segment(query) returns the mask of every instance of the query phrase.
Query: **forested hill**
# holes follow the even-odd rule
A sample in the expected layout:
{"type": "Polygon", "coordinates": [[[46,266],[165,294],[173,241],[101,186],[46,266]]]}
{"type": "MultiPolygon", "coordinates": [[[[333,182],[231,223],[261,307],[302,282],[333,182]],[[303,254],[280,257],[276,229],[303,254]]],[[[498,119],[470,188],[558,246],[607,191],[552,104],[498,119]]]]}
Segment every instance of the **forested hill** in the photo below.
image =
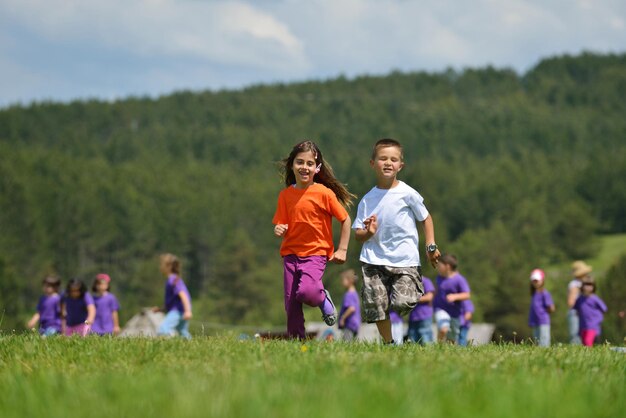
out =
{"type": "MultiPolygon", "coordinates": [[[[227,323],[282,324],[282,269],[270,221],[281,184],[275,164],[303,137],[317,141],[341,180],[361,197],[374,182],[368,163],[372,143],[380,137],[395,137],[405,144],[406,166],[401,178],[421,192],[435,219],[439,244],[460,257],[460,267],[471,283],[480,317],[497,323],[501,333],[524,332],[529,295],[527,277],[531,268],[591,256],[595,250],[593,235],[626,231],[626,55],[585,55],[546,59],[522,77],[511,70],[490,68],[436,73],[393,73],[387,76],[253,87],[240,91],[179,93],[157,99],[131,98],[113,103],[93,101],[65,104],[43,103],[0,110],[0,304],[4,314],[2,329],[19,326],[35,305],[41,278],[52,270],[66,279],[76,275],[90,281],[94,273],[107,270],[113,278],[113,290],[120,295],[126,317],[143,306],[161,302],[163,281],[158,274],[156,254],[168,250],[184,257],[185,276],[193,295],[196,319],[227,323]]],[[[565,274],[549,282],[563,315],[565,274]]],[[[329,268],[326,281],[339,299],[338,267],[329,268]]],[[[358,268],[359,245],[352,240],[349,266],[358,268]]]]}

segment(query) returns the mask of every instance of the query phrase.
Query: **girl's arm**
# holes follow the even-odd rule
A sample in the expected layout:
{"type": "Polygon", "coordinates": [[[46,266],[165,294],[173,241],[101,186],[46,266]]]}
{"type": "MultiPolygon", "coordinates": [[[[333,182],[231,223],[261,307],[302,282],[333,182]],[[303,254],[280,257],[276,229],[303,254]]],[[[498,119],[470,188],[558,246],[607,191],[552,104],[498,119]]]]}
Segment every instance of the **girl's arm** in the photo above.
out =
{"type": "Polygon", "coordinates": [[[180,298],[183,305],[184,312],[183,314],[183,318],[184,320],[188,320],[192,318],[192,314],[190,301],[187,295],[184,291],[180,291],[178,295],[180,298]]]}
{"type": "Polygon", "coordinates": [[[351,219],[348,215],[345,220],[341,224],[341,232],[339,244],[338,248],[330,258],[329,261],[333,262],[337,264],[344,264],[347,258],[347,253],[351,231],[351,219]]]}
{"type": "Polygon", "coordinates": [[[118,311],[113,311],[112,314],[112,318],[114,326],[113,331],[114,334],[116,335],[120,333],[119,318],[118,311]]]}
{"type": "Polygon", "coordinates": [[[28,322],[27,325],[28,328],[31,329],[35,327],[39,321],[40,319],[40,315],[38,312],[34,314],[28,322]]]}
{"type": "Polygon", "coordinates": [[[85,322],[88,325],[92,325],[94,321],[96,313],[96,310],[95,305],[91,304],[90,303],[87,307],[87,318],[85,322]]]}
{"type": "Polygon", "coordinates": [[[348,307],[342,316],[339,321],[339,325],[343,326],[345,325],[345,321],[354,313],[356,312],[356,308],[353,306],[349,306],[351,307],[348,307]]]}
{"type": "MultiPolygon", "coordinates": [[[[428,245],[436,243],[435,238],[434,224],[431,215],[428,216],[422,223],[424,231],[425,240],[425,244],[428,245]]],[[[430,261],[432,266],[435,267],[441,255],[439,248],[432,253],[427,251],[426,253],[430,261]]]]}
{"type": "Polygon", "coordinates": [[[554,313],[556,310],[556,308],[554,304],[553,304],[549,306],[548,307],[547,309],[549,313],[554,313]]]}
{"type": "Polygon", "coordinates": [[[419,301],[421,303],[431,302],[434,298],[434,293],[432,292],[428,292],[421,297],[419,301]]]}
{"type": "Polygon", "coordinates": [[[66,318],[67,314],[66,307],[65,303],[61,303],[61,333],[64,334],[67,326],[67,322],[66,318]]]}

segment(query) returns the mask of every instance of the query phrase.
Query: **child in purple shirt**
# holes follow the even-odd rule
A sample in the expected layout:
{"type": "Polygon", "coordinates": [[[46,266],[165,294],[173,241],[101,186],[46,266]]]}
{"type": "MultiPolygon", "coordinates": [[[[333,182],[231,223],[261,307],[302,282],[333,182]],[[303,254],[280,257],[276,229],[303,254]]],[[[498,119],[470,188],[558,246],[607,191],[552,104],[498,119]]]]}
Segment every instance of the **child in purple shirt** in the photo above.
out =
{"type": "Polygon", "coordinates": [[[601,332],[601,324],[603,320],[603,314],[607,312],[607,305],[595,294],[596,288],[594,280],[590,275],[582,280],[581,294],[576,301],[574,308],[577,311],[580,323],[580,334],[583,345],[588,346],[593,346],[595,339],[601,332]]]}
{"type": "Polygon", "coordinates": [[[62,297],[61,301],[64,332],[66,336],[78,335],[83,337],[88,334],[95,319],[96,311],[94,301],[92,297],[87,291],[85,284],[80,279],[71,279],[67,285],[66,292],[62,297]]]}
{"type": "Polygon", "coordinates": [[[409,324],[408,337],[409,341],[418,343],[425,345],[433,342],[432,320],[433,312],[432,302],[434,298],[435,288],[432,282],[429,278],[423,276],[422,278],[424,289],[424,294],[420,299],[417,306],[412,310],[409,316],[409,324]]]}
{"type": "Polygon", "coordinates": [[[529,315],[529,325],[533,331],[533,336],[538,345],[542,347],[550,346],[551,333],[550,332],[550,314],[556,310],[550,293],[544,288],[545,284],[545,272],[540,269],[536,269],[531,272],[530,278],[531,282],[530,291],[531,289],[531,303],[529,315]]]}
{"type": "Polygon", "coordinates": [[[474,310],[474,305],[470,298],[461,302],[461,309],[459,341],[460,346],[468,346],[468,338],[469,330],[471,327],[471,321],[473,316],[474,310]]]}
{"type": "Polygon", "coordinates": [[[342,273],[341,278],[342,284],[347,291],[344,296],[342,306],[339,315],[339,328],[343,330],[343,339],[346,341],[351,341],[356,338],[361,324],[360,301],[355,285],[357,278],[355,271],[351,269],[342,273]]]}
{"type": "Polygon", "coordinates": [[[191,298],[188,290],[183,280],[180,276],[181,264],[178,258],[172,254],[163,254],[160,258],[160,269],[163,275],[167,277],[165,288],[165,309],[166,315],[159,328],[158,335],[163,336],[171,336],[177,333],[182,337],[190,340],[189,325],[188,321],[192,318],[191,298]]]}
{"type": "Polygon", "coordinates": [[[439,341],[447,340],[457,344],[460,332],[461,312],[461,302],[470,298],[470,289],[466,279],[458,272],[458,261],[455,255],[449,254],[444,254],[440,259],[437,268],[439,274],[436,280],[437,288],[434,301],[435,317],[437,324],[439,341]]]}
{"type": "Polygon", "coordinates": [[[101,273],[96,276],[92,286],[92,291],[94,294],[94,300],[96,308],[96,316],[92,328],[92,332],[99,335],[117,335],[120,331],[118,311],[119,311],[119,304],[115,296],[109,292],[111,279],[108,274],[101,273]]]}
{"type": "Polygon", "coordinates": [[[29,321],[27,325],[29,329],[33,329],[39,321],[39,333],[43,336],[49,336],[57,334],[61,332],[61,298],[58,292],[61,283],[58,277],[48,276],[43,281],[43,295],[41,296],[37,305],[37,311],[29,321]]]}

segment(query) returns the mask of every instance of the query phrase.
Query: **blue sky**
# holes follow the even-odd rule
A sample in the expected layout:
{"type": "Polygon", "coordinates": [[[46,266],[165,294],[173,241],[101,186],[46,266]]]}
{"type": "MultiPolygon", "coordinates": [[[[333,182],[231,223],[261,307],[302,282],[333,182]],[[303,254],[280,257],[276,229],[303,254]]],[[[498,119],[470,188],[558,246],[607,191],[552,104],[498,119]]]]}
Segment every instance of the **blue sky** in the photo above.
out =
{"type": "Polygon", "coordinates": [[[269,0],[265,1],[181,0],[0,0],[0,106],[44,100],[65,101],[80,98],[118,99],[131,95],[156,96],[183,89],[199,90],[242,87],[253,84],[330,78],[340,75],[384,74],[396,69],[406,71],[487,66],[511,67],[522,73],[543,57],[586,50],[601,52],[626,52],[626,0],[457,0],[420,1],[402,0],[269,0]]]}

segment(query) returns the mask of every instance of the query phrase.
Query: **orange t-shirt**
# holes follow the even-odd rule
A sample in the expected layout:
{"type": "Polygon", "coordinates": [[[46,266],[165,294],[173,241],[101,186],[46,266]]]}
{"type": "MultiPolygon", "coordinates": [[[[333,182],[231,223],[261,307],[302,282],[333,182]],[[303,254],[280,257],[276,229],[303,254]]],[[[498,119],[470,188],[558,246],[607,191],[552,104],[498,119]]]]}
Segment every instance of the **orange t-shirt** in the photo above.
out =
{"type": "Polygon", "coordinates": [[[305,189],[301,189],[291,186],[284,189],[279,195],[277,209],[273,219],[273,224],[288,224],[288,229],[283,238],[280,252],[281,256],[296,255],[301,257],[317,255],[332,256],[334,251],[332,224],[332,216],[341,222],[345,221],[348,216],[346,209],[341,205],[333,191],[321,184],[314,184],[305,189]]]}

